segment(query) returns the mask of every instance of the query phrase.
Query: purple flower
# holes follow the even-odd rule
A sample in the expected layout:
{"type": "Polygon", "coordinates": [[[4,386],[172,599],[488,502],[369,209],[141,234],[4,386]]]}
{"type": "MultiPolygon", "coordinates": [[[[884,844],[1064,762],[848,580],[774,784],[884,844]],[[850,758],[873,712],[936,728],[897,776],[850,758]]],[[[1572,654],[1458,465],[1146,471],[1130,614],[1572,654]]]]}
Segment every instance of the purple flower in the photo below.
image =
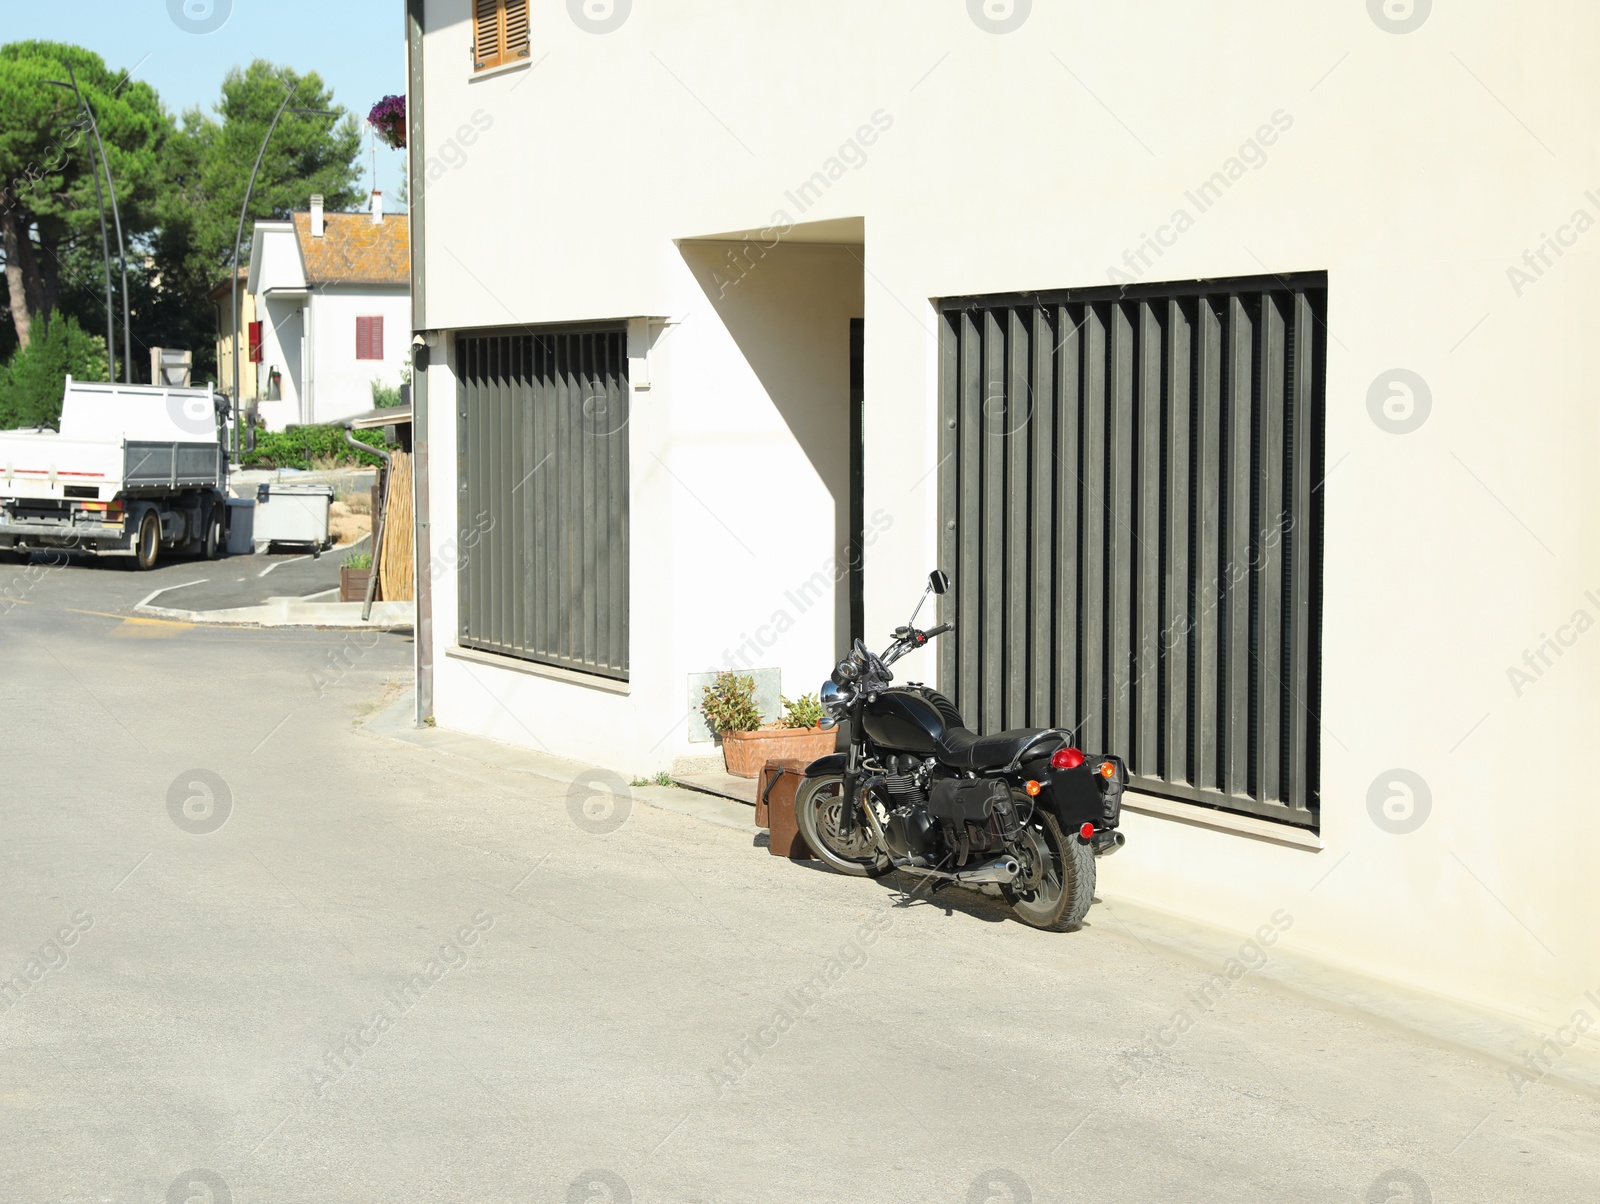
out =
{"type": "Polygon", "coordinates": [[[406,97],[399,95],[388,95],[373,106],[368,115],[368,120],[385,143],[395,149],[404,149],[406,145],[406,97]]]}

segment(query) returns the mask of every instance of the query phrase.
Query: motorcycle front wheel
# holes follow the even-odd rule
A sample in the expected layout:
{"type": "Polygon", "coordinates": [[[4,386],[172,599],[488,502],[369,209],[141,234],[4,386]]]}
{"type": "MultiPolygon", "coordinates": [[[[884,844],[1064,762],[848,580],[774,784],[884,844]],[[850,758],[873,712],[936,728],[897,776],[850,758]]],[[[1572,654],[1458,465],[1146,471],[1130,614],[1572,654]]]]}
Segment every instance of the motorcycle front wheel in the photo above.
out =
{"type": "Polygon", "coordinates": [[[858,814],[848,836],[841,830],[844,805],[843,777],[839,775],[826,775],[806,780],[797,793],[795,804],[797,826],[800,834],[815,855],[832,869],[855,876],[881,877],[893,869],[888,858],[877,851],[866,816],[858,814]]]}
{"type": "Polygon", "coordinates": [[[1055,817],[1042,809],[1035,812],[1017,843],[1017,856],[1023,867],[1015,882],[1001,889],[1019,919],[1031,926],[1051,931],[1069,931],[1079,927],[1092,904],[1096,880],[1096,866],[1091,846],[1075,834],[1064,835],[1055,817]]]}

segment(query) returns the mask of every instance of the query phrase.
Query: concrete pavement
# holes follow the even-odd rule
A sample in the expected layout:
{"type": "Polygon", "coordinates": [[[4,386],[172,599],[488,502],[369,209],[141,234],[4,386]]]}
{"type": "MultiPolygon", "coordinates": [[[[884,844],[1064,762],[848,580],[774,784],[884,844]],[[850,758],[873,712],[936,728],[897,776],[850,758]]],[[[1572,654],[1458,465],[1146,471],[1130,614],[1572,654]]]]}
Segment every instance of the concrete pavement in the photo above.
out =
{"type": "Polygon", "coordinates": [[[1271,917],[1272,944],[1214,959],[1165,947],[1150,918],[1101,902],[1079,934],[1044,935],[1014,922],[997,902],[952,891],[910,899],[906,883],[853,880],[770,857],[738,823],[708,823],[673,792],[594,776],[529,774],[514,757],[480,761],[467,745],[396,739],[359,725],[404,688],[411,644],[392,634],[209,628],[115,616],[110,606],[85,604],[79,577],[52,572],[0,614],[0,815],[4,821],[0,996],[0,1199],[68,1203],[203,1199],[239,1201],[763,1201],[1582,1200],[1600,1180],[1600,1107],[1550,1078],[1517,1094],[1502,1066],[1283,991],[1257,963],[1292,954],[1293,916],[1271,917]]]}

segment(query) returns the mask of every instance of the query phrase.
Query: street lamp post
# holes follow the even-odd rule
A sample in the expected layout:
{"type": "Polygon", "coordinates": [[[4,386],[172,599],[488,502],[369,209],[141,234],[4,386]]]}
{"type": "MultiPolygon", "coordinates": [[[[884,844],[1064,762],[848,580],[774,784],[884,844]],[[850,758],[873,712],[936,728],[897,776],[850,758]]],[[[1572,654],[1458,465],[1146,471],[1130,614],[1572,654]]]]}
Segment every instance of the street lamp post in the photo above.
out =
{"type": "MultiPolygon", "coordinates": [[[[251,197],[269,142],[284,112],[289,111],[289,102],[300,85],[298,81],[290,85],[264,137],[248,184],[240,214],[231,263],[231,295],[232,397],[234,412],[234,456],[236,461],[242,454],[240,350],[239,346],[240,304],[238,269],[239,265],[239,251],[251,197]]],[[[293,109],[295,113],[337,117],[336,113],[321,110],[293,109]]]]}
{"type": "MultiPolygon", "coordinates": [[[[111,178],[109,162],[104,160],[103,144],[98,161],[92,147],[90,152],[91,164],[97,197],[105,272],[106,340],[108,356],[108,380],[116,381],[116,359],[114,329],[115,314],[112,291],[109,245],[103,192],[100,181],[100,162],[104,161],[108,184],[111,178]]],[[[93,131],[96,145],[99,139],[92,112],[77,86],[73,69],[69,63],[69,82],[51,80],[46,83],[73,90],[84,116],[73,124],[73,128],[93,131]]],[[[122,275],[124,306],[124,366],[126,372],[130,367],[126,352],[128,345],[126,263],[124,255],[122,262],[122,275]]],[[[121,234],[119,219],[118,226],[120,248],[121,234]]]]}

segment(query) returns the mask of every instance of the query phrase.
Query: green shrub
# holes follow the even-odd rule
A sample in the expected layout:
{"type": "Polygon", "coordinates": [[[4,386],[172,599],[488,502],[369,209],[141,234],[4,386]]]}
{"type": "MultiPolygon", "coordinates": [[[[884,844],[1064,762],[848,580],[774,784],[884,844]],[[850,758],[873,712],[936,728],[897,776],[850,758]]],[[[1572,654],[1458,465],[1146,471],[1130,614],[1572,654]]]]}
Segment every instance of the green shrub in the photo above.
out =
{"type": "Polygon", "coordinates": [[[755,700],[756,683],[753,677],[738,675],[728,670],[717,675],[712,685],[705,687],[701,707],[711,730],[719,735],[728,732],[749,732],[761,728],[761,714],[755,700]]]}
{"type": "Polygon", "coordinates": [[[59,423],[66,377],[89,381],[105,381],[108,375],[105,339],[85,333],[74,317],[57,314],[44,323],[36,324],[30,347],[16,351],[9,363],[0,367],[0,430],[59,423]]]}
{"type": "Polygon", "coordinates": [[[343,567],[353,570],[364,570],[372,568],[372,558],[370,552],[361,552],[348,555],[343,562],[343,567]]]}
{"type": "Polygon", "coordinates": [[[402,387],[411,383],[412,374],[410,364],[402,366],[400,383],[392,386],[384,384],[379,378],[373,378],[371,385],[373,408],[378,409],[399,407],[403,402],[402,387]]]}
{"type": "Polygon", "coordinates": [[[782,699],[785,712],[782,722],[783,727],[800,729],[813,728],[820,724],[825,712],[816,694],[806,694],[796,700],[782,699]]]}
{"type": "MultiPolygon", "coordinates": [[[[344,440],[344,428],[336,425],[295,427],[281,432],[257,431],[254,450],[244,453],[243,462],[246,467],[310,469],[317,466],[314,462],[333,465],[379,465],[382,461],[378,456],[355,452],[344,440]]],[[[381,430],[362,430],[353,432],[358,441],[371,446],[388,448],[381,430]]]]}

